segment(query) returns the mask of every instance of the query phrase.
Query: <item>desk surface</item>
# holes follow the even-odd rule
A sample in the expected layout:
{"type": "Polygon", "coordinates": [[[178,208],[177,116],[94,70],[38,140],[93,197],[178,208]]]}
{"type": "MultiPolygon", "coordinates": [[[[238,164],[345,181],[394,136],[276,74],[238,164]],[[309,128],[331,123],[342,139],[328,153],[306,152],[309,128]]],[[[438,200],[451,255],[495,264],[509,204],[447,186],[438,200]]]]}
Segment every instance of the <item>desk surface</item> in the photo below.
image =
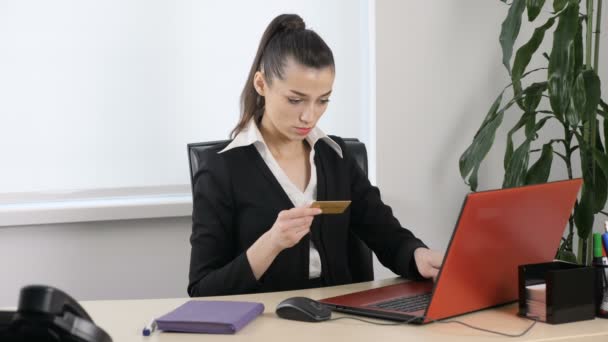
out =
{"type": "MultiPolygon", "coordinates": [[[[112,337],[114,342],[133,341],[236,341],[319,342],[326,341],[339,342],[346,339],[350,342],[355,341],[470,341],[507,340],[522,341],[546,341],[551,340],[574,341],[608,341],[608,320],[601,319],[558,325],[539,323],[523,337],[514,339],[474,330],[457,324],[444,324],[434,323],[422,326],[379,326],[353,320],[326,321],[319,323],[311,323],[291,321],[278,318],[274,313],[275,306],[284,299],[295,296],[303,296],[319,299],[400,282],[404,281],[397,278],[340,286],[305,290],[222,297],[209,297],[204,299],[246,300],[262,302],[265,306],[265,312],[235,335],[209,335],[170,333],[157,331],[150,337],[141,337],[141,329],[147,320],[165,314],[190,299],[186,298],[174,299],[87,301],[81,303],[98,325],[105,329],[112,337]]],[[[516,316],[517,304],[513,304],[461,316],[456,319],[476,326],[513,334],[520,333],[531,324],[531,321],[516,316]]],[[[348,316],[333,312],[332,317],[348,316]]]]}

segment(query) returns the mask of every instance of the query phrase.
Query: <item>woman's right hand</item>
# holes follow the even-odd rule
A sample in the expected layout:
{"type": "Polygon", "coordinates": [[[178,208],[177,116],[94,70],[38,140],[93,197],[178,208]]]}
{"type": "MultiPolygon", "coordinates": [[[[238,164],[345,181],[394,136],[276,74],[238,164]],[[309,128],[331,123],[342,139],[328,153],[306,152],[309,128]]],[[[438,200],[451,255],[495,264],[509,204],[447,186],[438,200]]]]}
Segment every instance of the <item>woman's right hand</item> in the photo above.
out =
{"type": "Polygon", "coordinates": [[[279,253],[284,249],[292,247],[300,241],[305,235],[309,233],[311,224],[315,216],[321,214],[322,210],[318,208],[301,207],[287,210],[281,211],[272,227],[257,240],[246,252],[253,274],[257,280],[259,280],[279,253]]]}
{"type": "Polygon", "coordinates": [[[321,214],[322,210],[318,208],[300,207],[281,211],[278,215],[277,219],[271,228],[268,232],[272,245],[279,250],[281,250],[292,247],[298,243],[304,236],[310,232],[310,227],[315,216],[321,214]]]}

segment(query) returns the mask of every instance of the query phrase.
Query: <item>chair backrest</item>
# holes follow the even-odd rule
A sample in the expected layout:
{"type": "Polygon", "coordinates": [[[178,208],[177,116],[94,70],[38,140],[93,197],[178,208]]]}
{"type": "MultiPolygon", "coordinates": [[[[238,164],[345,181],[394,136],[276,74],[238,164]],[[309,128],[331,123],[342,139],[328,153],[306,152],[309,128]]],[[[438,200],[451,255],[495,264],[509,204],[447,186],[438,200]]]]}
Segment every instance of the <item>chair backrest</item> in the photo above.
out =
{"type": "MultiPolygon", "coordinates": [[[[348,247],[349,267],[354,282],[370,281],[374,279],[373,266],[373,259],[371,250],[367,246],[367,245],[351,232],[349,235],[348,247]]],[[[216,141],[197,143],[192,143],[187,145],[190,168],[190,172],[191,188],[194,184],[192,182],[194,174],[198,171],[201,159],[204,155],[204,151],[219,144],[229,142],[226,140],[216,141]]],[[[368,162],[365,144],[354,138],[343,138],[348,150],[362,170],[367,176],[368,170],[368,162]]]]}

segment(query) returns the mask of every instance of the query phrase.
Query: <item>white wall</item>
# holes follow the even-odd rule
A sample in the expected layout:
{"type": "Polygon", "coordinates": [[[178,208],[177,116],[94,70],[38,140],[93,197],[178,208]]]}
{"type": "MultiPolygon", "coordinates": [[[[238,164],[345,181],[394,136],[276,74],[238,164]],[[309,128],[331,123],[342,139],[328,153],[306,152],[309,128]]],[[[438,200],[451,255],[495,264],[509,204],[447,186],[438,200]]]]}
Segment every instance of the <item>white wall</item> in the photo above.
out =
{"type": "MultiPolygon", "coordinates": [[[[410,228],[432,248],[444,250],[447,246],[464,197],[469,190],[460,177],[457,161],[470,143],[492,103],[504,86],[510,83],[505,68],[501,65],[502,55],[498,41],[500,26],[509,8],[497,0],[431,1],[404,1],[376,0],[377,112],[376,116],[377,182],[385,201],[391,205],[403,225],[410,228]]],[[[497,136],[495,146],[482,166],[479,176],[479,190],[501,187],[504,173],[502,165],[505,146],[505,133],[521,115],[516,111],[508,111],[497,136]]],[[[550,179],[566,179],[565,168],[556,157],[550,179]]],[[[529,39],[533,29],[524,20],[516,48],[529,39]]],[[[603,60],[608,56],[608,37],[604,32],[601,43],[603,60]]],[[[608,83],[608,65],[600,63],[600,77],[608,83]]],[[[561,134],[557,127],[547,127],[543,134],[561,134]]],[[[391,276],[392,272],[377,267],[379,277],[391,276]]],[[[595,230],[601,229],[603,217],[597,216],[595,230]]],[[[542,60],[534,60],[529,70],[539,65],[547,64],[542,60]]],[[[608,97],[608,84],[603,84],[603,99],[608,97]]],[[[604,6],[603,21],[608,17],[608,11],[604,6]]]]}
{"type": "Polygon", "coordinates": [[[320,124],[329,131],[344,136],[365,136],[367,131],[360,123],[367,117],[368,70],[366,41],[357,38],[368,29],[362,10],[367,1],[336,0],[332,1],[265,0],[263,6],[255,2],[239,0],[210,1],[132,0],[79,1],[75,0],[2,1],[0,5],[0,153],[4,162],[0,179],[0,205],[21,202],[21,194],[33,192],[42,195],[100,191],[110,188],[156,187],[189,184],[185,145],[191,142],[227,139],[239,116],[239,97],[264,30],[272,19],[282,13],[299,13],[305,20],[308,27],[317,31],[332,48],[338,66],[332,103],[320,124]]]}
{"type": "MultiPolygon", "coordinates": [[[[506,80],[501,69],[498,36],[505,9],[498,1],[442,1],[408,2],[380,0],[376,2],[377,57],[377,178],[384,200],[393,207],[394,212],[404,226],[409,228],[432,248],[445,250],[464,195],[468,189],[459,176],[458,159],[470,141],[499,88],[506,80]]],[[[381,276],[389,276],[389,272],[382,272],[381,276]]]]}
{"type": "Polygon", "coordinates": [[[122,299],[187,297],[186,291],[189,263],[191,222],[189,217],[176,218],[94,222],[31,226],[23,226],[0,229],[0,263],[2,272],[0,286],[0,306],[16,306],[20,287],[30,284],[46,284],[58,287],[80,300],[89,299],[122,299]]]}

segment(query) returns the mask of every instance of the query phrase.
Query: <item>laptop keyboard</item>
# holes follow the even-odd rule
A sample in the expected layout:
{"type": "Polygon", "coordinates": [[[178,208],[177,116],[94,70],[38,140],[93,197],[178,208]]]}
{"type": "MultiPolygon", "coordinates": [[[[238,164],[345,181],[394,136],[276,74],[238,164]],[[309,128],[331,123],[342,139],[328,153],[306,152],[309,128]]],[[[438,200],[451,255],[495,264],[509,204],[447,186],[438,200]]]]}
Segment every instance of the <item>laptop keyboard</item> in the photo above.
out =
{"type": "Polygon", "coordinates": [[[414,296],[402,297],[383,302],[370,305],[370,307],[402,312],[412,312],[421,310],[425,309],[428,305],[430,301],[431,297],[431,293],[427,293],[423,294],[414,296]]]}

